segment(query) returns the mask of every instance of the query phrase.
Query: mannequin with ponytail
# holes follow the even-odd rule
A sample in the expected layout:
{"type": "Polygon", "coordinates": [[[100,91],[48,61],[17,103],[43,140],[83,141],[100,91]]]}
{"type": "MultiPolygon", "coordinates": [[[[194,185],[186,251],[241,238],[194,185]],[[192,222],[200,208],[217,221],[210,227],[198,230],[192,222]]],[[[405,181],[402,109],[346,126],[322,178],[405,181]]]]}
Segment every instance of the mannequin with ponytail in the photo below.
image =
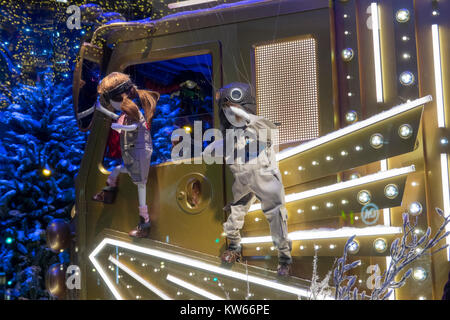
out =
{"type": "MultiPolygon", "coordinates": [[[[133,181],[138,187],[139,213],[140,221],[137,227],[129,233],[130,236],[139,237],[148,237],[150,226],[150,222],[146,200],[146,187],[151,155],[153,150],[150,131],[151,127],[151,120],[154,114],[157,102],[160,96],[157,92],[138,89],[132,82],[128,75],[118,72],[113,72],[104,78],[98,86],[98,92],[100,96],[100,103],[105,108],[111,107],[116,111],[120,111],[121,113],[116,122],[112,123],[111,128],[119,133],[123,164],[116,167],[109,176],[106,182],[107,186],[100,192],[93,196],[93,200],[109,204],[114,202],[115,195],[117,191],[118,180],[120,173],[128,173],[133,181]],[[141,113],[138,104],[143,108],[144,114],[141,113]]],[[[105,114],[116,120],[117,116],[111,112],[105,114]]]]}

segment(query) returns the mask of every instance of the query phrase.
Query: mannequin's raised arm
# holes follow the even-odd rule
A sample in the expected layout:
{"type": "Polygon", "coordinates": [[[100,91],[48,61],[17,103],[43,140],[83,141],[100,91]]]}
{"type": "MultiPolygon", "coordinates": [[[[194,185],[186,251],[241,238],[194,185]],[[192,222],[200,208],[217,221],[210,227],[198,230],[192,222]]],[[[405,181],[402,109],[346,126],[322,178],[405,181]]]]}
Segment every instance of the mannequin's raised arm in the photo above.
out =
{"type": "Polygon", "coordinates": [[[119,117],[119,116],[103,107],[100,103],[100,102],[97,101],[97,105],[96,106],[97,110],[98,110],[107,116],[113,119],[113,120],[117,120],[119,117]]]}

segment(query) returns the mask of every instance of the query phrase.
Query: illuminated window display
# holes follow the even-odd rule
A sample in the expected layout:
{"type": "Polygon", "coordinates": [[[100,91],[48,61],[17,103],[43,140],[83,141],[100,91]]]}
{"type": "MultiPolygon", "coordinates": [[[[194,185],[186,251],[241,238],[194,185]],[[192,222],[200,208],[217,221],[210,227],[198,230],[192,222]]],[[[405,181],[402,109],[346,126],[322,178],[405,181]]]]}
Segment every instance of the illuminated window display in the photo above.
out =
{"type": "MultiPolygon", "coordinates": [[[[130,300],[327,300],[448,300],[450,206],[448,109],[450,72],[448,54],[450,9],[446,1],[404,0],[387,1],[339,0],[271,0],[95,1],[91,3],[62,1],[3,1],[0,7],[0,299],[130,300]],[[226,149],[207,162],[207,146],[219,141],[226,129],[264,129],[238,112],[228,114],[231,127],[223,127],[225,114],[215,94],[232,82],[254,89],[255,105],[251,115],[267,119],[278,138],[270,141],[276,167],[265,171],[267,184],[260,183],[261,172],[234,174],[228,166],[226,149]],[[137,123],[123,123],[122,101],[102,103],[101,98],[118,87],[103,88],[101,82],[117,72],[125,74],[138,89],[157,92],[151,117],[128,88],[122,94],[136,105],[145,141],[122,138],[118,130],[137,130],[137,123]],[[280,245],[272,236],[282,225],[283,241],[291,243],[289,273],[277,272],[280,245]],[[240,259],[229,267],[219,259],[232,246],[230,234],[240,230],[240,259]],[[283,209],[276,219],[267,219],[267,198],[274,198],[284,193],[283,209]],[[234,199],[237,180],[242,188],[260,186],[260,199],[234,199]],[[135,225],[138,211],[148,224],[138,240],[128,233],[135,225]],[[235,222],[226,204],[240,201],[244,214],[235,222]],[[110,201],[94,201],[106,187],[118,188],[110,201]],[[140,180],[119,167],[139,163],[140,180]],[[151,138],[152,152],[123,156],[123,152],[148,148],[151,138]],[[230,220],[225,234],[223,223],[230,220]]],[[[252,139],[241,135],[233,144],[241,146],[245,157],[252,155],[252,139]]],[[[246,91],[238,86],[227,95],[228,102],[242,99],[246,91]]]]}

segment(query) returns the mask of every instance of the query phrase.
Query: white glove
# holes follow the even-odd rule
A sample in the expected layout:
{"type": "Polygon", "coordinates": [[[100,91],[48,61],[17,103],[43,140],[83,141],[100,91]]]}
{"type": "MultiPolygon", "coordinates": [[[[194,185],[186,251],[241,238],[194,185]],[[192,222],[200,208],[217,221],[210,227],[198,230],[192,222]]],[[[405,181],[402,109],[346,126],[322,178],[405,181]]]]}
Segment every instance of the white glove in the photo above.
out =
{"type": "Polygon", "coordinates": [[[235,127],[242,127],[246,125],[246,117],[248,117],[244,110],[242,114],[240,111],[242,111],[238,108],[234,107],[228,107],[223,109],[225,115],[228,121],[235,127]],[[239,121],[236,117],[237,114],[240,118],[239,121]],[[244,117],[240,115],[244,115],[245,113],[245,117],[244,117]],[[236,112],[236,110],[239,110],[239,111],[236,112]]]}
{"type": "Polygon", "coordinates": [[[230,106],[230,108],[234,114],[244,119],[249,122],[250,120],[249,114],[244,110],[240,108],[232,106],[230,106]]]}
{"type": "Polygon", "coordinates": [[[136,124],[128,125],[123,125],[116,123],[112,123],[111,126],[112,129],[115,130],[120,133],[121,130],[128,131],[132,131],[137,129],[137,125],[136,124]]]}

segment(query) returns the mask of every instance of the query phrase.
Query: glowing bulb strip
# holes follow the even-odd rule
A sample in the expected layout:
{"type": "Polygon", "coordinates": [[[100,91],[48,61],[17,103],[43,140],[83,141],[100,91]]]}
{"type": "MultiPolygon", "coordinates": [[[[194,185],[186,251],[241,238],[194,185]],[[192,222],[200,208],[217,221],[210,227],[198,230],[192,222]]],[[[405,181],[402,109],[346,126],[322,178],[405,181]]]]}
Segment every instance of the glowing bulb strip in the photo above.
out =
{"type": "Polygon", "coordinates": [[[197,5],[212,2],[217,2],[217,0],[185,0],[187,1],[182,1],[168,4],[168,8],[171,9],[173,9],[185,7],[197,5]]]}
{"type": "Polygon", "coordinates": [[[436,97],[437,112],[438,120],[438,124],[439,128],[445,128],[445,114],[443,96],[443,91],[442,72],[441,65],[440,42],[438,25],[434,24],[432,27],[432,38],[433,48],[434,70],[435,75],[436,97]]]}
{"type": "Polygon", "coordinates": [[[120,262],[116,259],[111,256],[110,255],[109,260],[110,261],[129,275],[144,286],[164,300],[174,300],[156,287],[141,277],[130,269],[125,265],[120,262]]]}
{"type": "Polygon", "coordinates": [[[166,278],[167,280],[172,282],[182,287],[211,300],[226,300],[222,298],[207,291],[178,278],[168,274],[166,278]]]}
{"type": "MultiPolygon", "coordinates": [[[[442,187],[443,195],[443,209],[445,214],[448,215],[450,212],[450,189],[449,182],[448,159],[448,155],[444,153],[440,154],[441,170],[442,187]]],[[[450,250],[448,247],[447,249],[447,258],[449,262],[450,260],[450,250]]],[[[446,241],[446,243],[450,245],[450,236],[447,236],[446,241]]],[[[446,231],[450,231],[450,227],[448,224],[446,227],[446,231]]]]}
{"type": "MultiPolygon", "coordinates": [[[[436,24],[432,24],[432,31],[433,55],[434,62],[435,84],[437,112],[438,128],[446,128],[445,114],[443,90],[442,70],[441,61],[439,26],[436,24]]],[[[448,160],[448,156],[445,152],[440,155],[441,174],[443,197],[443,209],[447,215],[450,211],[450,190],[449,183],[448,160]]],[[[450,262],[450,249],[447,248],[447,258],[450,262]]],[[[446,240],[446,244],[450,244],[450,235],[446,240]]],[[[450,226],[447,224],[446,231],[450,231],[450,226]]]]}
{"type": "Polygon", "coordinates": [[[100,243],[93,251],[90,255],[89,258],[99,271],[99,273],[104,280],[108,287],[113,293],[116,292],[115,297],[120,297],[116,290],[95,258],[96,255],[107,245],[117,246],[126,249],[170,261],[188,266],[191,268],[195,268],[218,274],[251,283],[292,294],[299,296],[309,297],[309,292],[308,290],[282,284],[270,280],[266,280],[257,276],[249,275],[226,269],[201,261],[190,258],[184,256],[155,249],[146,248],[133,244],[122,241],[109,238],[104,238],[100,243]]]}
{"type": "Polygon", "coordinates": [[[94,249],[92,253],[89,256],[89,258],[97,271],[98,271],[100,275],[105,282],[105,283],[116,299],[117,300],[123,300],[122,296],[121,296],[112,282],[101,266],[95,258],[95,257],[101,249],[100,245],[98,247],[94,249]]]}
{"type": "MultiPolygon", "coordinates": [[[[391,226],[391,222],[390,215],[391,212],[390,208],[384,208],[383,211],[383,216],[384,224],[387,228],[391,226]]],[[[380,161],[381,170],[384,171],[388,170],[388,166],[387,159],[384,159],[380,161]]],[[[387,255],[386,260],[386,270],[388,270],[391,261],[391,257],[387,255]]],[[[391,300],[395,300],[395,289],[391,294],[388,299],[391,300]]]]}
{"type": "Polygon", "coordinates": [[[427,96],[411,101],[395,107],[364,120],[355,123],[318,138],[295,147],[283,150],[276,155],[276,160],[279,161],[309,150],[326,143],[357,131],[379,122],[400,114],[432,101],[431,95],[427,95],[427,96]]]}
{"type": "Polygon", "coordinates": [[[382,71],[381,59],[380,38],[380,31],[379,14],[378,7],[377,3],[371,3],[372,25],[373,42],[374,58],[375,73],[376,87],[376,97],[378,103],[383,102],[383,94],[382,71]]]}
{"type": "MultiPolygon", "coordinates": [[[[411,173],[415,171],[414,165],[411,166],[383,171],[356,179],[349,180],[344,182],[338,183],[331,185],[309,190],[303,192],[290,194],[285,196],[285,202],[288,203],[334,192],[345,189],[363,185],[374,182],[402,175],[411,173]]],[[[261,203],[251,205],[249,212],[261,210],[261,203]]]]}
{"type": "MultiPolygon", "coordinates": [[[[377,227],[353,228],[345,228],[333,230],[315,231],[310,230],[302,231],[295,231],[288,234],[289,239],[293,241],[298,240],[315,240],[320,239],[343,238],[350,237],[354,235],[359,236],[371,236],[393,234],[398,234],[402,233],[402,228],[398,227],[394,227],[376,226],[377,227]]],[[[272,242],[272,236],[261,236],[259,237],[250,237],[242,238],[241,243],[244,244],[248,244],[265,243],[272,242]]]]}
{"type": "MultiPolygon", "coordinates": [[[[390,208],[384,208],[383,211],[383,216],[384,224],[385,226],[389,226],[391,225],[390,212],[390,208]]],[[[388,170],[388,166],[387,159],[384,159],[380,161],[381,172],[382,171],[386,171],[388,170]]]]}

